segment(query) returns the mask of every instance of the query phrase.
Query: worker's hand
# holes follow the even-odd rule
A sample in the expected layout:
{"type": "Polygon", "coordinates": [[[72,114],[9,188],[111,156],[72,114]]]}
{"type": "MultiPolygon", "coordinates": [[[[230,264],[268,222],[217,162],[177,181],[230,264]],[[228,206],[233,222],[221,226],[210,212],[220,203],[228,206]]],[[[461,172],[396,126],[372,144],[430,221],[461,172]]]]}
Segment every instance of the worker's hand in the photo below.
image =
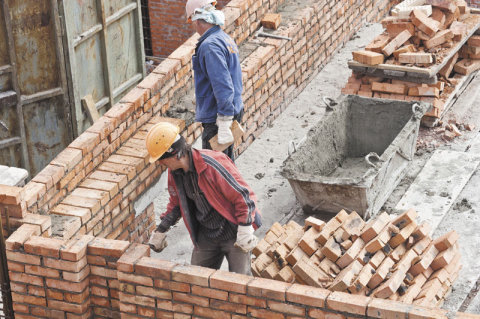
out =
{"type": "Polygon", "coordinates": [[[254,229],[252,225],[246,226],[244,226],[238,225],[237,235],[237,239],[234,245],[238,247],[244,251],[246,254],[254,249],[258,242],[258,241],[257,237],[252,233],[254,233],[254,229]]]}
{"type": "Polygon", "coordinates": [[[217,118],[216,123],[218,127],[218,142],[219,144],[223,144],[232,143],[234,140],[234,138],[230,128],[233,122],[233,116],[227,116],[217,115],[217,118]]]}
{"type": "Polygon", "coordinates": [[[167,234],[156,231],[155,230],[152,234],[148,243],[151,249],[156,252],[158,253],[162,251],[168,244],[167,240],[166,239],[166,235],[167,234]]]}

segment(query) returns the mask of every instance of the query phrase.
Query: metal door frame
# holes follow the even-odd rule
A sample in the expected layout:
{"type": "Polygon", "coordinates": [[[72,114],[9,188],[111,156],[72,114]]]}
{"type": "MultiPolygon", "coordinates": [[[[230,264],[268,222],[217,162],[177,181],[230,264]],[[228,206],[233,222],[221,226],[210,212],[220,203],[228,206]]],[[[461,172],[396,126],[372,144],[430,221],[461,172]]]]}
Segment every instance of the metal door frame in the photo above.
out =
{"type": "MultiPolygon", "coordinates": [[[[18,82],[17,74],[15,46],[9,6],[7,0],[1,0],[3,8],[4,19],[6,28],[10,65],[2,70],[0,68],[0,74],[11,73],[12,85],[17,97],[16,108],[18,121],[20,128],[20,137],[13,137],[0,141],[0,149],[6,148],[14,145],[21,144],[22,166],[31,173],[26,137],[25,122],[23,110],[23,106],[42,100],[58,96],[63,94],[64,100],[64,105],[68,105],[69,100],[68,95],[66,74],[65,71],[65,60],[62,39],[62,30],[59,18],[57,0],[49,0],[51,13],[54,25],[55,49],[58,60],[61,86],[56,88],[46,90],[29,95],[21,95],[18,82]]],[[[67,106],[65,112],[67,120],[66,125],[69,139],[73,140],[72,124],[70,110],[67,106]]]]}
{"type": "Polygon", "coordinates": [[[78,136],[83,132],[79,132],[79,128],[83,119],[79,119],[78,115],[82,110],[80,93],[76,84],[79,79],[76,71],[75,49],[82,43],[100,33],[100,46],[103,63],[102,64],[105,88],[108,95],[95,102],[97,110],[109,105],[111,108],[114,104],[115,98],[122,94],[125,94],[127,89],[140,81],[146,75],[145,66],[145,53],[143,49],[143,31],[141,25],[141,7],[140,0],[130,3],[107,18],[105,12],[104,0],[95,0],[98,22],[90,28],[74,38],[70,34],[65,18],[67,16],[63,2],[64,0],[57,0],[61,3],[62,27],[64,31],[64,42],[66,46],[65,50],[68,50],[67,71],[70,80],[68,84],[71,93],[70,98],[71,111],[74,137],[78,136]],[[136,46],[138,53],[137,66],[140,71],[116,88],[112,88],[112,76],[109,67],[107,48],[107,34],[108,26],[121,19],[135,10],[138,11],[133,14],[135,23],[138,27],[136,29],[136,46]]]}

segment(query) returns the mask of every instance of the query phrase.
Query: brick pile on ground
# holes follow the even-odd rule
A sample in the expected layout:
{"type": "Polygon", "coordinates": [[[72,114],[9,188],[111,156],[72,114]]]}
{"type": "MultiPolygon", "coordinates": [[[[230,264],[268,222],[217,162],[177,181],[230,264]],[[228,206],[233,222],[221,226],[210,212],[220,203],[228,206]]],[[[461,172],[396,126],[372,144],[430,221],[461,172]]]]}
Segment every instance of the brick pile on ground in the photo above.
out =
{"type": "Polygon", "coordinates": [[[480,68],[480,35],[473,35],[459,50],[458,43],[463,41],[478,20],[470,13],[470,9],[464,1],[442,0],[427,0],[426,4],[432,5],[431,15],[427,16],[425,10],[417,9],[413,10],[408,17],[389,16],[382,21],[385,32],[376,37],[364,50],[353,52],[353,60],[363,64],[374,66],[380,64],[388,64],[400,66],[422,68],[430,68],[443,63],[445,58],[451,54],[453,50],[458,50],[437,74],[439,81],[435,84],[417,83],[358,74],[354,72],[341,93],[347,94],[355,94],[368,97],[414,101],[421,101],[433,104],[432,108],[427,112],[426,116],[439,118],[444,110],[451,94],[464,77],[480,68]]]}
{"type": "Polygon", "coordinates": [[[454,230],[433,240],[429,234],[431,228],[427,223],[418,224],[415,220],[418,214],[412,209],[392,219],[385,211],[367,223],[355,212],[348,213],[343,210],[326,223],[313,217],[307,217],[304,228],[292,221],[282,226],[276,221],[252,252],[256,257],[252,262],[252,273],[256,276],[288,282],[292,282],[339,291],[399,301],[422,306],[441,306],[461,268],[459,247],[457,243],[458,235],[454,230]]]}

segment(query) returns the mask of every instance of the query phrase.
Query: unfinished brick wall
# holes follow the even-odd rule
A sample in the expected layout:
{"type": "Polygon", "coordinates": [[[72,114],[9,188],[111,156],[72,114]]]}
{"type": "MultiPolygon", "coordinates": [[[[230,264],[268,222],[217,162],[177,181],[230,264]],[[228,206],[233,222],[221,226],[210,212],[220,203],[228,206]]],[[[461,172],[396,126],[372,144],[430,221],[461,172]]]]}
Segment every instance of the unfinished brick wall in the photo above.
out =
{"type": "MultiPolygon", "coordinates": [[[[44,317],[66,314],[67,318],[88,317],[91,310],[98,316],[109,317],[114,316],[109,310],[129,313],[131,309],[151,314],[152,295],[145,294],[145,290],[157,294],[157,288],[172,292],[172,307],[192,294],[200,305],[185,301],[186,308],[194,312],[206,304],[201,291],[216,288],[199,284],[197,288],[173,277],[175,272],[169,274],[164,287],[150,285],[150,279],[139,278],[149,283],[137,290],[139,283],[134,281],[132,286],[122,286],[121,276],[130,277],[131,273],[117,268],[121,253],[110,254],[107,248],[120,246],[126,249],[128,242],[144,243],[155,225],[152,205],[137,211],[133,204],[161,175],[165,169],[148,163],[148,155],[144,146],[144,139],[149,128],[159,121],[170,121],[180,126],[182,134],[190,144],[201,135],[200,123],[186,123],[182,120],[163,117],[167,110],[175,107],[179,98],[192,88],[191,56],[199,35],[194,35],[179,47],[150,74],[115,105],[91,127],[72,143],[24,187],[15,189],[19,193],[13,204],[20,214],[9,219],[13,229],[20,227],[10,238],[8,258],[15,288],[14,300],[19,317],[51,312],[44,317]],[[88,244],[77,243],[78,238],[96,238],[88,244]],[[188,292],[177,291],[174,287],[188,285],[188,292]],[[93,248],[101,244],[107,249],[101,253],[93,248]],[[65,252],[70,248],[78,251],[77,256],[65,252]],[[75,291],[67,288],[74,283],[75,291]]],[[[332,55],[356,30],[364,21],[379,21],[394,3],[386,0],[378,1],[312,1],[312,5],[297,11],[294,20],[285,20],[276,33],[291,37],[292,41],[258,38],[257,47],[242,58],[245,111],[243,123],[246,133],[237,149],[237,154],[242,153],[285,108],[292,99],[301,91],[332,55]]],[[[268,11],[275,11],[283,1],[267,1],[233,0],[223,9],[227,18],[226,30],[240,45],[257,30],[260,18],[268,11]]],[[[264,296],[265,306],[257,307],[249,299],[260,297],[247,289],[247,296],[242,304],[251,307],[259,317],[265,311],[290,313],[300,302],[284,307],[270,300],[270,294],[264,296]]],[[[157,308],[161,298],[153,300],[157,308]]],[[[153,267],[155,274],[164,272],[153,267]]],[[[166,262],[149,260],[152,264],[166,262]]],[[[305,315],[311,309],[304,307],[305,315]]],[[[212,304],[210,296],[207,301],[212,304]]]]}
{"type": "MultiPolygon", "coordinates": [[[[193,26],[189,23],[186,22],[185,8],[186,0],[148,0],[148,5],[153,55],[160,57],[168,57],[175,49],[181,45],[191,36],[195,33],[193,26]]],[[[217,8],[222,9],[230,0],[217,0],[217,8]]]]}
{"type": "Polygon", "coordinates": [[[182,265],[149,257],[150,251],[149,246],[121,241],[83,236],[78,239],[63,241],[57,239],[37,237],[32,230],[21,229],[25,233],[30,232],[30,238],[17,239],[9,238],[7,242],[7,252],[16,318],[189,318],[193,317],[212,318],[244,318],[248,316],[258,318],[339,318],[367,317],[372,318],[480,318],[480,316],[460,313],[449,313],[445,310],[409,305],[398,302],[339,292],[333,292],[323,289],[220,271],[194,266],[182,265]]]}

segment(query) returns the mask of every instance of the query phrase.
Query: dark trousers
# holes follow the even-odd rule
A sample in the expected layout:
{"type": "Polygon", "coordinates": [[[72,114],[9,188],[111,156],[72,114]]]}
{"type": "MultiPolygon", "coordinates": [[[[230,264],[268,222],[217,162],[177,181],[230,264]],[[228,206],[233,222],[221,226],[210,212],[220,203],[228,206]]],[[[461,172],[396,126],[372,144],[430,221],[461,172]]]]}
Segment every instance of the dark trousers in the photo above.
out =
{"type": "MultiPolygon", "coordinates": [[[[218,133],[218,126],[214,123],[202,123],[203,130],[202,135],[202,148],[205,149],[212,149],[209,140],[213,137],[218,133]]],[[[233,144],[223,151],[223,152],[234,161],[235,160],[234,155],[234,146],[233,144]]],[[[241,112],[236,115],[235,115],[233,119],[240,123],[241,123],[242,118],[244,113],[243,109],[241,112]]]]}
{"type": "Polygon", "coordinates": [[[201,233],[199,233],[197,243],[192,253],[191,260],[192,265],[200,266],[215,269],[220,269],[225,256],[227,258],[229,271],[242,274],[251,275],[251,253],[246,253],[234,245],[235,239],[224,241],[215,241],[207,238],[201,233]]]}

